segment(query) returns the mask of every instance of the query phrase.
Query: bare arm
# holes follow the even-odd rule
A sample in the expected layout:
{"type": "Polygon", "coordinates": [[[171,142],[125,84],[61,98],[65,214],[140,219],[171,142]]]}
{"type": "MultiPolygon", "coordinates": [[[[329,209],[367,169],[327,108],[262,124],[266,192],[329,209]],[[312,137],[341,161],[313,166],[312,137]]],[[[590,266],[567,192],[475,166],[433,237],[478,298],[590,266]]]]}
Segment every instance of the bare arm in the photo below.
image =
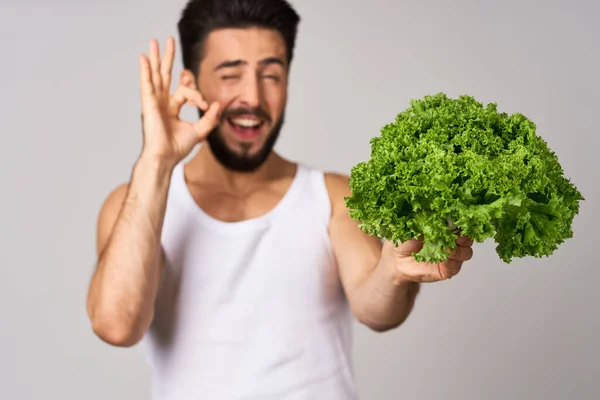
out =
{"type": "Polygon", "coordinates": [[[350,195],[348,177],[337,175],[328,175],[326,179],[333,206],[330,233],[334,251],[338,264],[339,274],[355,318],[361,323],[378,332],[390,330],[402,324],[411,312],[420,287],[420,283],[398,280],[395,271],[395,259],[387,247],[377,238],[367,235],[360,230],[357,222],[350,218],[343,198],[350,195]]]}
{"type": "Polygon", "coordinates": [[[171,96],[169,92],[175,48],[174,40],[169,38],[163,58],[159,61],[159,49],[157,40],[151,41],[149,58],[144,55],[140,56],[140,81],[144,143],[141,155],[134,167],[129,185],[121,185],[108,196],[98,218],[97,237],[98,265],[89,287],[87,303],[87,308],[94,332],[103,340],[116,346],[132,346],[141,339],[152,322],[155,302],[161,278],[164,257],[160,242],[171,176],[174,167],[199,143],[209,134],[218,122],[219,105],[215,102],[209,106],[196,89],[194,82],[183,83],[171,96]],[[196,124],[180,120],[179,113],[184,103],[194,104],[206,113],[196,124]]]}
{"type": "Polygon", "coordinates": [[[163,256],[160,241],[167,199],[171,169],[150,161],[141,160],[135,165],[130,184],[119,187],[107,198],[99,216],[97,236],[98,266],[90,284],[87,307],[94,331],[104,341],[117,346],[130,346],[136,344],[147,330],[153,318],[155,300],[160,281],[163,256]]]}

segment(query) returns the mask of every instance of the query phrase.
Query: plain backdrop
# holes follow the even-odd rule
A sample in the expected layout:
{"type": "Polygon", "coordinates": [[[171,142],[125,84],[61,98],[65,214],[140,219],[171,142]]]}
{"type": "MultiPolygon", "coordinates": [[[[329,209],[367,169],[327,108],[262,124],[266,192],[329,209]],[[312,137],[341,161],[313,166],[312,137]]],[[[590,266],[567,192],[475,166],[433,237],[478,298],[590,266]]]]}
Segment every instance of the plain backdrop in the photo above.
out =
{"type": "MultiPolygon", "coordinates": [[[[501,1],[297,0],[293,2],[302,17],[292,74],[286,124],[277,148],[284,156],[330,171],[345,172],[370,155],[369,139],[409,105],[409,100],[442,91],[453,97],[466,93],[485,103],[497,102],[501,111],[523,113],[537,124],[538,132],[558,155],[566,173],[586,197],[574,222],[575,235],[550,258],[517,260],[507,266],[498,259],[492,241],[476,245],[474,258],[453,281],[426,285],[409,320],[399,329],[380,335],[356,325],[355,367],[362,400],[600,399],[599,227],[600,168],[598,164],[600,103],[598,1],[501,1]]],[[[2,1],[0,12],[1,141],[0,146],[0,399],[89,399],[149,399],[150,375],[139,348],[113,348],[94,337],[84,309],[87,288],[95,263],[94,243],[96,215],[107,193],[128,177],[141,145],[137,54],[147,51],[149,39],[176,35],[176,23],[184,1],[2,1]]],[[[187,109],[183,117],[193,118],[195,114],[187,109]]],[[[174,74],[182,70],[179,57],[174,74]]]]}

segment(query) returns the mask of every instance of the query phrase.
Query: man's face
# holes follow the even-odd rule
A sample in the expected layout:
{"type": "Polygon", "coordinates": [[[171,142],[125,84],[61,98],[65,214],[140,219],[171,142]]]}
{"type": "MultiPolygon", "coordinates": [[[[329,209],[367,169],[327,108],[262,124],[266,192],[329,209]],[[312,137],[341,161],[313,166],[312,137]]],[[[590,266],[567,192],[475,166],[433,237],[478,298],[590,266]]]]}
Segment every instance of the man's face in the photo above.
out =
{"type": "Polygon", "coordinates": [[[269,155],[276,141],[284,119],[284,112],[287,99],[287,68],[285,42],[279,33],[272,30],[256,28],[224,29],[211,32],[205,42],[204,57],[199,67],[198,76],[198,88],[209,104],[214,101],[219,102],[222,112],[221,122],[207,138],[208,143],[217,160],[227,168],[236,171],[253,171],[262,165],[269,155]]]}

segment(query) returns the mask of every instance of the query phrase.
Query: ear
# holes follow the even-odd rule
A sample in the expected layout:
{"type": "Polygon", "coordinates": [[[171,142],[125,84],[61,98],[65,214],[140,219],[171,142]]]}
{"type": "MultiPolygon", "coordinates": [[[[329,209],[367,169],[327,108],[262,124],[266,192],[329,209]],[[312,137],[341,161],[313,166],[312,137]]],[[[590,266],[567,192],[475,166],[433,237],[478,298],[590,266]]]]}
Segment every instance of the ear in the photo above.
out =
{"type": "Polygon", "coordinates": [[[181,73],[180,80],[180,84],[181,86],[185,86],[192,89],[196,89],[196,80],[194,75],[190,70],[186,69],[184,69],[181,73]]]}

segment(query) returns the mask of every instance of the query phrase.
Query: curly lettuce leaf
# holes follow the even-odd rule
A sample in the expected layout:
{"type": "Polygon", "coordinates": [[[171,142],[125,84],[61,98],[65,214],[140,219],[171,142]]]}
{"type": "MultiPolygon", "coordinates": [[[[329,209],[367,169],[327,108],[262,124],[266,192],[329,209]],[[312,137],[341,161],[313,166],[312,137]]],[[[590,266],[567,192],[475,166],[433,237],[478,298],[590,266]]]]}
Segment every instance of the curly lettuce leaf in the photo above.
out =
{"type": "Polygon", "coordinates": [[[397,115],[395,121],[384,126],[380,136],[371,139],[371,158],[352,167],[350,178],[351,196],[345,199],[351,217],[358,221],[361,229],[367,233],[396,243],[422,237],[424,241],[423,249],[414,255],[418,261],[441,262],[448,258],[448,250],[454,250],[459,233],[480,242],[493,238],[497,244],[496,250],[499,257],[508,264],[515,257],[539,257],[551,255],[564,240],[572,237],[571,221],[579,211],[579,201],[584,200],[577,188],[566,178],[556,155],[536,133],[536,125],[520,113],[510,115],[499,112],[494,102],[485,106],[466,94],[454,100],[440,93],[411,101],[411,107],[397,115]]]}

